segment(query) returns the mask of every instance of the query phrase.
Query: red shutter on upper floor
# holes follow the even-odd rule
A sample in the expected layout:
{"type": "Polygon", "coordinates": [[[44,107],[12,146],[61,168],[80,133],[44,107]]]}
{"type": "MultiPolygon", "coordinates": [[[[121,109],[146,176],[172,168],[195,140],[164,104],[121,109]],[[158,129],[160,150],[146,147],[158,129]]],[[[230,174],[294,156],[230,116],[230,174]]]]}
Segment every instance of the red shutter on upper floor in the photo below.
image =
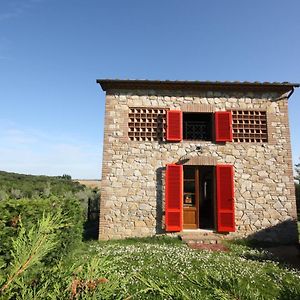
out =
{"type": "Polygon", "coordinates": [[[234,193],[234,173],[232,165],[216,165],[216,177],[217,199],[217,232],[234,232],[235,230],[234,193]]]}
{"type": "Polygon", "coordinates": [[[171,111],[167,111],[167,126],[166,137],[167,141],[171,141],[178,142],[182,140],[182,130],[183,132],[182,125],[182,121],[183,123],[182,116],[182,112],[178,110],[169,110],[171,111]]]}
{"type": "Polygon", "coordinates": [[[182,231],[183,205],[183,165],[168,164],[166,168],[165,187],[165,217],[166,231],[182,231]]]}
{"type": "Polygon", "coordinates": [[[233,137],[232,130],[232,115],[231,111],[220,111],[215,113],[215,136],[216,142],[231,142],[233,137]]]}

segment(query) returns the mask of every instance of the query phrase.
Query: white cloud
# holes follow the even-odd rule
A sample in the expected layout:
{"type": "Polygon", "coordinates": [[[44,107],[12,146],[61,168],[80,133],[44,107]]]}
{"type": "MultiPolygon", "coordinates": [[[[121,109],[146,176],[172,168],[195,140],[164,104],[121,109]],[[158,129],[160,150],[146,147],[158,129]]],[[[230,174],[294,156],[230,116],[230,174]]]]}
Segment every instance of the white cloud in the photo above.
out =
{"type": "Polygon", "coordinates": [[[100,178],[101,172],[101,159],[102,145],[95,143],[95,144],[87,142],[82,138],[75,137],[66,132],[58,136],[52,132],[52,134],[27,128],[21,128],[15,124],[3,125],[5,123],[0,121],[0,170],[29,174],[60,175],[65,174],[69,174],[74,178],[100,178]]]}

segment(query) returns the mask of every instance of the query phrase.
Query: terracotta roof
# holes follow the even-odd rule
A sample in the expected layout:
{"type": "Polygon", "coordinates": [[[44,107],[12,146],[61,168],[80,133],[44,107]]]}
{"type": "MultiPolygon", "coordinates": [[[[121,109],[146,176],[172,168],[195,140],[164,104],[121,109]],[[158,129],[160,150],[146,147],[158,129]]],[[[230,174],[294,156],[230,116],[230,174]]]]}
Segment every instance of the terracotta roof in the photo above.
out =
{"type": "Polygon", "coordinates": [[[293,90],[293,88],[300,86],[300,83],[280,82],[254,82],[242,81],[244,82],[236,81],[190,81],[150,80],[122,79],[97,79],[97,83],[99,83],[103,91],[114,89],[120,89],[124,90],[129,89],[142,89],[147,90],[151,89],[162,90],[239,90],[244,89],[251,91],[266,91],[273,92],[271,91],[287,92],[293,90]]]}

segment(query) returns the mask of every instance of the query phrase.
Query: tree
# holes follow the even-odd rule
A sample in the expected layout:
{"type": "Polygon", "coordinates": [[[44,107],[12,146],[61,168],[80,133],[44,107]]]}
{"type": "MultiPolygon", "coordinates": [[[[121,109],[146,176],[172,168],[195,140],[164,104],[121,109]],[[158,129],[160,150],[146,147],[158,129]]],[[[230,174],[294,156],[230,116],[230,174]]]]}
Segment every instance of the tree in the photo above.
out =
{"type": "Polygon", "coordinates": [[[64,174],[60,177],[62,177],[62,179],[68,180],[72,180],[72,179],[71,175],[65,174],[64,174]]]}
{"type": "Polygon", "coordinates": [[[299,163],[295,165],[295,169],[296,173],[295,180],[299,181],[298,182],[299,185],[300,183],[300,163],[299,163]]]}

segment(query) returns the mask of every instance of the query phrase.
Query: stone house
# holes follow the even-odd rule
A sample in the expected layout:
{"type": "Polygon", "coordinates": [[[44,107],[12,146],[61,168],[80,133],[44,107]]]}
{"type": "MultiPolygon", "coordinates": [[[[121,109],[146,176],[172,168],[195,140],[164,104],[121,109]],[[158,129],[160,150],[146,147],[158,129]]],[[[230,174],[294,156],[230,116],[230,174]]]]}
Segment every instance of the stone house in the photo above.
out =
{"type": "Polygon", "coordinates": [[[148,236],[168,232],[182,233],[187,232],[210,232],[225,237],[246,237],[267,241],[290,243],[297,241],[296,208],[288,115],[288,99],[299,84],[287,83],[172,81],[132,80],[119,80],[101,79],[96,81],[106,93],[104,141],[100,211],[99,239],[110,239],[148,236]]]}

